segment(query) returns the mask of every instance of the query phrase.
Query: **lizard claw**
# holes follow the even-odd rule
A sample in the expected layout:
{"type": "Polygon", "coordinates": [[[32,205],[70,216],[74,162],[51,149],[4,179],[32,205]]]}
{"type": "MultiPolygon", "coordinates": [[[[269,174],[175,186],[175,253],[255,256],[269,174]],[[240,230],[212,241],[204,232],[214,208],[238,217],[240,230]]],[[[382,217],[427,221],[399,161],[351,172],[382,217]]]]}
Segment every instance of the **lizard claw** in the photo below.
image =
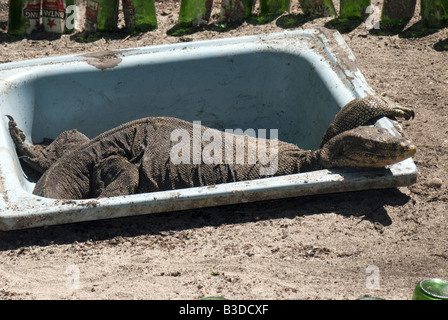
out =
{"type": "Polygon", "coordinates": [[[406,120],[413,119],[415,118],[415,114],[414,110],[410,108],[404,107],[398,104],[396,104],[396,108],[395,108],[398,117],[402,117],[406,120]]]}
{"type": "Polygon", "coordinates": [[[26,137],[22,130],[19,128],[18,127],[16,122],[15,122],[13,117],[9,115],[6,115],[7,118],[8,116],[9,121],[8,126],[9,124],[9,129],[11,136],[14,139],[12,140],[19,139],[19,141],[24,142],[26,137]]]}

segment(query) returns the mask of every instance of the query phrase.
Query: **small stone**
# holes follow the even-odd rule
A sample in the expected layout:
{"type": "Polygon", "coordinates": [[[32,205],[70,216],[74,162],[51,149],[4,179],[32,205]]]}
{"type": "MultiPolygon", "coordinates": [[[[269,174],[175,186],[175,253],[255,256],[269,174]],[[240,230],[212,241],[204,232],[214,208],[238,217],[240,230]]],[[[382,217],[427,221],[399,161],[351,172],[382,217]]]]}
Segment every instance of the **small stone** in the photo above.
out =
{"type": "Polygon", "coordinates": [[[439,178],[433,178],[429,180],[426,184],[428,187],[435,188],[440,188],[442,185],[443,184],[441,179],[439,178]]]}

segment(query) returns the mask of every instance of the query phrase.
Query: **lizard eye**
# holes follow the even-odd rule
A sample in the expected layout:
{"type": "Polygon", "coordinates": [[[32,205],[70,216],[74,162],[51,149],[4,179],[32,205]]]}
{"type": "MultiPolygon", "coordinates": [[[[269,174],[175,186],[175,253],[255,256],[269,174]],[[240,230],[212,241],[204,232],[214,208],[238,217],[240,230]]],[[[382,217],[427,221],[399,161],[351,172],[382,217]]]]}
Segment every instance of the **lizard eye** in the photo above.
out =
{"type": "Polygon", "coordinates": [[[374,146],[372,142],[365,142],[364,145],[365,148],[368,149],[372,149],[374,146]]]}

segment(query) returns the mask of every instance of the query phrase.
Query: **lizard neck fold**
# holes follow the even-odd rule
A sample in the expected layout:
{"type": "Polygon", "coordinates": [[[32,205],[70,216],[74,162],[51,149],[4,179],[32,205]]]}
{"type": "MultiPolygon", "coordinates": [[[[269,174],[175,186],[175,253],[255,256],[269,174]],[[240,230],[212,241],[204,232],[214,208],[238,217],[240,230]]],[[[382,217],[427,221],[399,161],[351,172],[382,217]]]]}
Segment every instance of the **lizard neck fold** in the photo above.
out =
{"type": "Polygon", "coordinates": [[[283,175],[320,170],[324,168],[327,161],[325,155],[321,149],[315,150],[304,150],[297,148],[298,149],[283,150],[279,152],[278,165],[278,170],[275,175],[283,175]]]}
{"type": "Polygon", "coordinates": [[[299,155],[298,163],[300,166],[300,168],[298,168],[299,172],[306,172],[320,170],[325,168],[327,163],[326,158],[323,153],[321,148],[317,150],[302,150],[302,151],[299,155]]]}

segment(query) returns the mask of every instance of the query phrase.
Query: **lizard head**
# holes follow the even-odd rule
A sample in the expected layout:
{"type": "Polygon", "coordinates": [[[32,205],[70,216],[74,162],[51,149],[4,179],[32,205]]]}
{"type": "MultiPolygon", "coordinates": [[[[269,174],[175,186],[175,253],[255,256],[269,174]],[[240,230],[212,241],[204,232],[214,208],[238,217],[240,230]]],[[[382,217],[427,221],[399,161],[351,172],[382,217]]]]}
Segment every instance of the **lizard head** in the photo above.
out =
{"type": "Polygon", "coordinates": [[[322,147],[321,152],[323,160],[329,168],[342,167],[348,168],[377,167],[382,167],[396,163],[413,156],[417,149],[415,145],[405,138],[392,135],[387,130],[382,128],[361,126],[344,132],[334,137],[330,140],[322,147]]]}

